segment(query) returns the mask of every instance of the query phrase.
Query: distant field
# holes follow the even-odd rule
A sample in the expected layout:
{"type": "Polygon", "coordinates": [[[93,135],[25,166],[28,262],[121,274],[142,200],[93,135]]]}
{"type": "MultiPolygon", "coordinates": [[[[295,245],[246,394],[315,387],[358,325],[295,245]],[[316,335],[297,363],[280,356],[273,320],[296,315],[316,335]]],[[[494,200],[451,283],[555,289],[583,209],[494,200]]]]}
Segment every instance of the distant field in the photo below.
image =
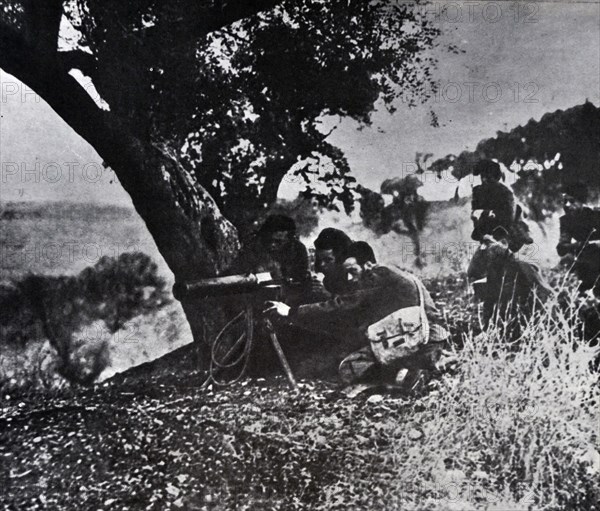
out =
{"type": "MultiPolygon", "coordinates": [[[[0,279],[17,278],[29,272],[50,275],[74,274],[93,264],[104,255],[115,256],[125,252],[140,251],[150,255],[157,264],[161,275],[172,283],[173,275],[165,263],[141,218],[132,209],[107,205],[93,205],[59,202],[35,203],[7,203],[0,207],[0,279]]],[[[444,203],[433,203],[421,241],[427,266],[423,270],[413,269],[424,277],[447,275],[467,267],[469,256],[476,244],[471,240],[470,204],[464,199],[460,204],[444,203]]],[[[325,212],[321,217],[318,229],[333,226],[346,230],[353,238],[369,241],[374,247],[382,262],[411,267],[414,260],[414,250],[409,237],[394,234],[378,237],[362,226],[360,220],[325,212]]],[[[523,256],[543,266],[553,266],[558,262],[554,247],[558,238],[558,221],[555,217],[544,226],[545,233],[535,224],[530,225],[535,244],[523,250],[523,256]]],[[[304,239],[305,243],[312,244],[315,234],[304,239]]]]}
{"type": "Polygon", "coordinates": [[[72,275],[95,263],[103,256],[116,256],[125,252],[140,251],[150,255],[158,265],[161,274],[171,282],[173,277],[157,249],[141,218],[131,209],[113,206],[58,202],[36,203],[3,203],[0,215],[0,278],[17,278],[28,273],[51,275],[72,275]]]}

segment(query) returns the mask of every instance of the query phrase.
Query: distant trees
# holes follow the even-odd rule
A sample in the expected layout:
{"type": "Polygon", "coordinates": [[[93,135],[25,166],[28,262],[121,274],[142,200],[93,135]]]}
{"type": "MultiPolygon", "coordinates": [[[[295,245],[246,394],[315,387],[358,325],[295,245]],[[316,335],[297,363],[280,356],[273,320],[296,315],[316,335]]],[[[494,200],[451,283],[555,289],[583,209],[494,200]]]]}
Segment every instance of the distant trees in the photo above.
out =
{"type": "MultiPolygon", "coordinates": [[[[424,263],[421,257],[420,234],[425,226],[429,204],[423,197],[418,194],[418,188],[423,185],[418,176],[413,174],[401,177],[397,177],[385,180],[381,185],[380,189],[382,194],[391,195],[391,203],[386,206],[382,195],[365,187],[358,186],[357,190],[360,195],[360,213],[364,225],[379,235],[386,234],[392,231],[409,236],[414,245],[417,266],[422,266],[424,263]]],[[[416,161],[419,169],[421,155],[418,152],[416,161]]]]}
{"type": "Polygon", "coordinates": [[[500,131],[495,138],[482,140],[473,152],[464,152],[457,156],[449,155],[432,163],[429,169],[438,172],[450,171],[454,176],[460,179],[471,173],[478,160],[488,158],[495,159],[510,167],[518,164],[513,189],[517,195],[529,208],[532,219],[539,222],[554,212],[560,203],[560,195],[563,185],[573,182],[582,182],[589,186],[590,190],[596,193],[600,191],[600,109],[589,102],[571,108],[546,114],[538,121],[530,120],[526,125],[517,127],[506,133],[500,131]]]}
{"type": "Polygon", "coordinates": [[[381,184],[379,193],[360,185],[355,188],[359,194],[360,214],[364,225],[378,234],[386,234],[392,230],[400,234],[407,234],[413,237],[418,249],[418,232],[424,229],[429,204],[419,195],[418,190],[423,184],[419,176],[426,170],[422,166],[432,154],[425,154],[417,153],[415,160],[417,169],[415,174],[409,174],[405,176],[399,176],[384,180],[381,184]],[[382,195],[390,195],[391,203],[386,206],[382,195]]]}

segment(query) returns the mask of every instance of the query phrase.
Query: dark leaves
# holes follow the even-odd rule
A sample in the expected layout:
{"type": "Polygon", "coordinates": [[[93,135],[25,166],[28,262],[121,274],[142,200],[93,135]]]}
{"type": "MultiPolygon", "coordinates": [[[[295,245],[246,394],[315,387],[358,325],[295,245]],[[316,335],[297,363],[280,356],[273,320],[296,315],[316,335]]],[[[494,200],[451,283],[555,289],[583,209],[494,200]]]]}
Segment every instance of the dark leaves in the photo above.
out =
{"type": "Polygon", "coordinates": [[[322,206],[342,205],[348,212],[352,207],[350,170],[342,152],[327,142],[327,135],[316,128],[323,115],[348,117],[367,125],[379,98],[392,111],[394,100],[402,96],[409,105],[425,99],[431,89],[429,68],[434,65],[427,52],[434,44],[438,31],[414,10],[401,3],[296,0],[282,3],[278,8],[241,21],[204,37],[197,29],[208,3],[183,0],[165,3],[154,0],[138,0],[134,2],[79,0],[70,13],[72,22],[83,35],[82,44],[88,46],[98,61],[98,76],[92,77],[99,93],[140,138],[164,140],[181,149],[183,163],[216,200],[227,217],[243,231],[248,227],[247,216],[259,217],[275,201],[280,181],[299,162],[307,162],[307,173],[315,174],[325,188],[307,184],[305,195],[312,197],[322,206]],[[318,162],[319,156],[329,164],[323,168],[318,162]],[[239,215],[240,204],[244,204],[245,214],[239,215]]]}

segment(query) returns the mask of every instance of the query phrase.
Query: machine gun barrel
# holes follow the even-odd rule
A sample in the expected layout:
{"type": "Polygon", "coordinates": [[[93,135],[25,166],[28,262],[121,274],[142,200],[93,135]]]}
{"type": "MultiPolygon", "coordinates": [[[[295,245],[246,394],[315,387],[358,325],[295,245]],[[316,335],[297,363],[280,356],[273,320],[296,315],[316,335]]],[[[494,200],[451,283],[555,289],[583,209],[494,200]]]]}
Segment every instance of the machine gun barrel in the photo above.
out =
{"type": "Polygon", "coordinates": [[[238,275],[233,275],[203,279],[189,282],[176,282],[173,288],[173,295],[178,300],[186,298],[202,298],[229,295],[253,292],[270,284],[274,284],[270,273],[265,273],[238,275]]]}

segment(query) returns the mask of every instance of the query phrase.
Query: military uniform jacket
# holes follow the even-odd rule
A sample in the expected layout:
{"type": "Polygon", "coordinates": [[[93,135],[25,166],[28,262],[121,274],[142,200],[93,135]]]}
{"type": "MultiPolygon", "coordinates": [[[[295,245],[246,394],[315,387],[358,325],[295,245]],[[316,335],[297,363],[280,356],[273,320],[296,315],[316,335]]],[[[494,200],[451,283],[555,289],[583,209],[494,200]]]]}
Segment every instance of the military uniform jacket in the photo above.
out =
{"type": "Polygon", "coordinates": [[[573,252],[571,247],[572,239],[583,244],[587,241],[600,240],[600,211],[596,208],[585,207],[571,215],[564,215],[560,217],[560,236],[557,248],[558,255],[562,257],[573,252]]]}
{"type": "Polygon", "coordinates": [[[262,243],[257,238],[243,249],[233,265],[233,270],[238,272],[251,273],[270,272],[273,278],[278,279],[287,279],[299,282],[303,282],[309,280],[310,276],[308,252],[303,243],[297,239],[292,239],[286,243],[278,253],[274,254],[270,254],[262,243]]]}
{"type": "MultiPolygon", "coordinates": [[[[414,278],[405,272],[383,266],[377,266],[367,272],[360,284],[360,288],[352,292],[336,296],[324,302],[303,305],[290,309],[290,320],[294,323],[310,330],[327,332],[337,336],[361,337],[365,339],[368,326],[399,309],[419,304],[419,295],[414,278]]],[[[422,290],[427,317],[431,323],[442,323],[442,318],[430,295],[421,282],[416,279],[422,290]]]]}
{"type": "Polygon", "coordinates": [[[506,231],[510,233],[516,216],[516,206],[513,192],[507,187],[501,183],[497,182],[490,182],[474,187],[472,198],[472,211],[483,210],[485,212],[474,224],[474,229],[471,236],[473,240],[482,241],[484,236],[488,234],[492,234],[497,227],[503,227],[506,231]],[[493,212],[493,216],[489,213],[493,212]]]}
{"type": "Polygon", "coordinates": [[[508,228],[516,217],[516,205],[513,192],[508,187],[501,183],[497,182],[490,182],[479,185],[473,188],[472,203],[472,210],[488,210],[493,211],[496,217],[498,224],[508,228]]]}

